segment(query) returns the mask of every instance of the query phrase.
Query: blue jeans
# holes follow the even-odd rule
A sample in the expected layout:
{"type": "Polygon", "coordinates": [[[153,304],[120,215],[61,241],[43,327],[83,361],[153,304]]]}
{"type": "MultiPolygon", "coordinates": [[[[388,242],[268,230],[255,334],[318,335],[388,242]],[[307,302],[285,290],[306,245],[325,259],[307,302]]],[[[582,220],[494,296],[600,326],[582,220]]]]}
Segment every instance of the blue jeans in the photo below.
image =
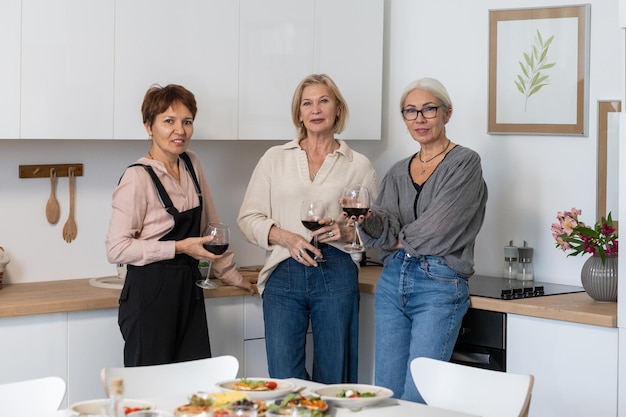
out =
{"type": "Polygon", "coordinates": [[[290,258],[280,263],[267,280],[263,294],[263,308],[268,366],[270,376],[274,378],[294,378],[310,379],[305,366],[305,355],[306,335],[310,320],[312,328],[314,353],[313,358],[312,381],[330,384],[337,383],[356,383],[358,374],[358,322],[360,295],[358,283],[358,268],[349,255],[331,246],[319,245],[326,262],[320,262],[318,267],[306,267],[290,258]]]}
{"type": "Polygon", "coordinates": [[[377,285],[375,295],[375,384],[394,390],[394,397],[417,402],[424,402],[413,381],[409,367],[411,360],[417,357],[427,357],[448,361],[451,356],[463,318],[469,307],[469,290],[467,278],[455,272],[440,257],[432,256],[412,257],[402,249],[395,252],[386,262],[377,285]]]}

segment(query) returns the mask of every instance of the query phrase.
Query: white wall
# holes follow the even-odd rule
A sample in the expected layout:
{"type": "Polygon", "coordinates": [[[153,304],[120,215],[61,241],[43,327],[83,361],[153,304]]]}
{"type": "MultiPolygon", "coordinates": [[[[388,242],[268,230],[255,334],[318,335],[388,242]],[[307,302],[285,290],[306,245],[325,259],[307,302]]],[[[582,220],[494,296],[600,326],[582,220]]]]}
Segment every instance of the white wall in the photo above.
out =
{"type": "MultiPolygon", "coordinates": [[[[489,9],[519,8],[522,3],[508,0],[475,2],[456,0],[426,2],[411,0],[387,0],[384,79],[383,140],[379,142],[355,141],[350,145],[371,157],[381,177],[393,162],[418,150],[405,128],[399,114],[398,98],[406,84],[419,77],[432,76],[440,79],[448,88],[454,104],[454,114],[448,126],[448,136],[455,142],[474,149],[482,155],[484,173],[490,193],[485,224],[478,238],[476,250],[476,271],[480,274],[500,274],[504,247],[511,238],[519,245],[525,239],[535,250],[535,279],[580,285],[579,272],[584,258],[569,258],[555,248],[550,232],[556,213],[574,206],[583,210],[582,220],[592,223],[596,215],[596,173],[597,99],[624,99],[624,35],[617,22],[617,0],[590,0],[592,21],[589,120],[589,137],[553,136],[490,135],[486,133],[487,120],[489,9]]],[[[113,275],[116,269],[107,263],[104,251],[104,238],[108,226],[111,193],[125,166],[148,151],[149,141],[10,141],[0,141],[0,243],[12,258],[4,276],[6,282],[26,282],[113,275]],[[44,210],[49,193],[49,181],[45,179],[18,179],[19,164],[79,162],[84,164],[84,176],[77,179],[77,208],[78,238],[69,244],[62,240],[61,231],[67,216],[67,178],[59,179],[58,194],[62,207],[61,221],[54,227],[46,222],[44,210]]],[[[227,141],[197,142],[190,147],[201,155],[223,220],[234,225],[237,212],[254,165],[265,149],[280,142],[227,141]]],[[[247,243],[235,232],[233,246],[238,264],[259,264],[263,253],[247,243]]],[[[566,0],[540,1],[526,0],[522,7],[572,5],[566,0]]],[[[72,123],[72,108],[67,108],[67,118],[59,123],[72,123]]],[[[137,124],[142,123],[137,109],[137,124]]]]}

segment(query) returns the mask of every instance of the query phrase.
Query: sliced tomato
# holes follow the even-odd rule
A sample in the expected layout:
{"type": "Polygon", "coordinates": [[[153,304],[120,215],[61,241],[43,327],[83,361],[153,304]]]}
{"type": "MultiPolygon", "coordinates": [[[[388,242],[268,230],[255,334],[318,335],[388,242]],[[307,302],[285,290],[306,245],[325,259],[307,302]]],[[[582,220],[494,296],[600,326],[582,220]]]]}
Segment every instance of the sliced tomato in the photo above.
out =
{"type": "Polygon", "coordinates": [[[273,381],[267,381],[265,384],[265,385],[268,389],[273,390],[277,388],[277,383],[273,381]]]}

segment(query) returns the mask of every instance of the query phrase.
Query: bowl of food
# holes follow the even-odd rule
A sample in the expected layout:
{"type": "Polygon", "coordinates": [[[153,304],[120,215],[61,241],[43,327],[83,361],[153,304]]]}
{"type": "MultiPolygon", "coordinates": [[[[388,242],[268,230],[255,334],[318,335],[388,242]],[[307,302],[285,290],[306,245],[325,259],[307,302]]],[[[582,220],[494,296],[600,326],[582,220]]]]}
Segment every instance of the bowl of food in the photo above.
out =
{"type": "Polygon", "coordinates": [[[354,411],[359,410],[364,407],[375,405],[393,396],[393,391],[386,388],[373,385],[361,384],[334,384],[313,390],[314,393],[335,406],[347,408],[354,411]]]}
{"type": "Polygon", "coordinates": [[[278,379],[260,378],[251,378],[241,378],[219,382],[215,385],[220,389],[226,392],[234,392],[245,393],[251,400],[262,400],[283,397],[294,389],[294,385],[287,381],[278,379]]]}
{"type": "MultiPolygon", "coordinates": [[[[77,413],[79,417],[88,416],[101,416],[103,408],[110,404],[110,399],[99,399],[95,400],[91,400],[74,403],[69,407],[73,412],[77,413]]],[[[132,412],[154,410],[155,408],[154,404],[146,401],[127,399],[122,400],[125,414],[129,414],[132,412]]]]}
{"type": "Polygon", "coordinates": [[[272,404],[268,404],[267,407],[266,417],[274,417],[300,415],[304,415],[314,417],[327,417],[329,414],[329,404],[319,396],[315,395],[305,395],[298,393],[290,393],[283,398],[275,400],[272,404]]]}

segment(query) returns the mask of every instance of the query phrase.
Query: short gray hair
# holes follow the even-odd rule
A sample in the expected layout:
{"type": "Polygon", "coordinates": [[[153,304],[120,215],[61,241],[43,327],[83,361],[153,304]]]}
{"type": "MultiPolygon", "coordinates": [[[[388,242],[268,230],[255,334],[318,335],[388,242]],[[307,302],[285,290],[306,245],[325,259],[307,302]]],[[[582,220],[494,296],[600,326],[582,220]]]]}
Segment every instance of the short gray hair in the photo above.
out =
{"type": "Polygon", "coordinates": [[[406,99],[409,93],[416,89],[427,91],[431,93],[441,102],[441,106],[448,110],[453,106],[447,90],[441,82],[433,78],[426,77],[417,80],[408,85],[405,89],[401,97],[400,104],[400,109],[402,110],[406,99]]]}

